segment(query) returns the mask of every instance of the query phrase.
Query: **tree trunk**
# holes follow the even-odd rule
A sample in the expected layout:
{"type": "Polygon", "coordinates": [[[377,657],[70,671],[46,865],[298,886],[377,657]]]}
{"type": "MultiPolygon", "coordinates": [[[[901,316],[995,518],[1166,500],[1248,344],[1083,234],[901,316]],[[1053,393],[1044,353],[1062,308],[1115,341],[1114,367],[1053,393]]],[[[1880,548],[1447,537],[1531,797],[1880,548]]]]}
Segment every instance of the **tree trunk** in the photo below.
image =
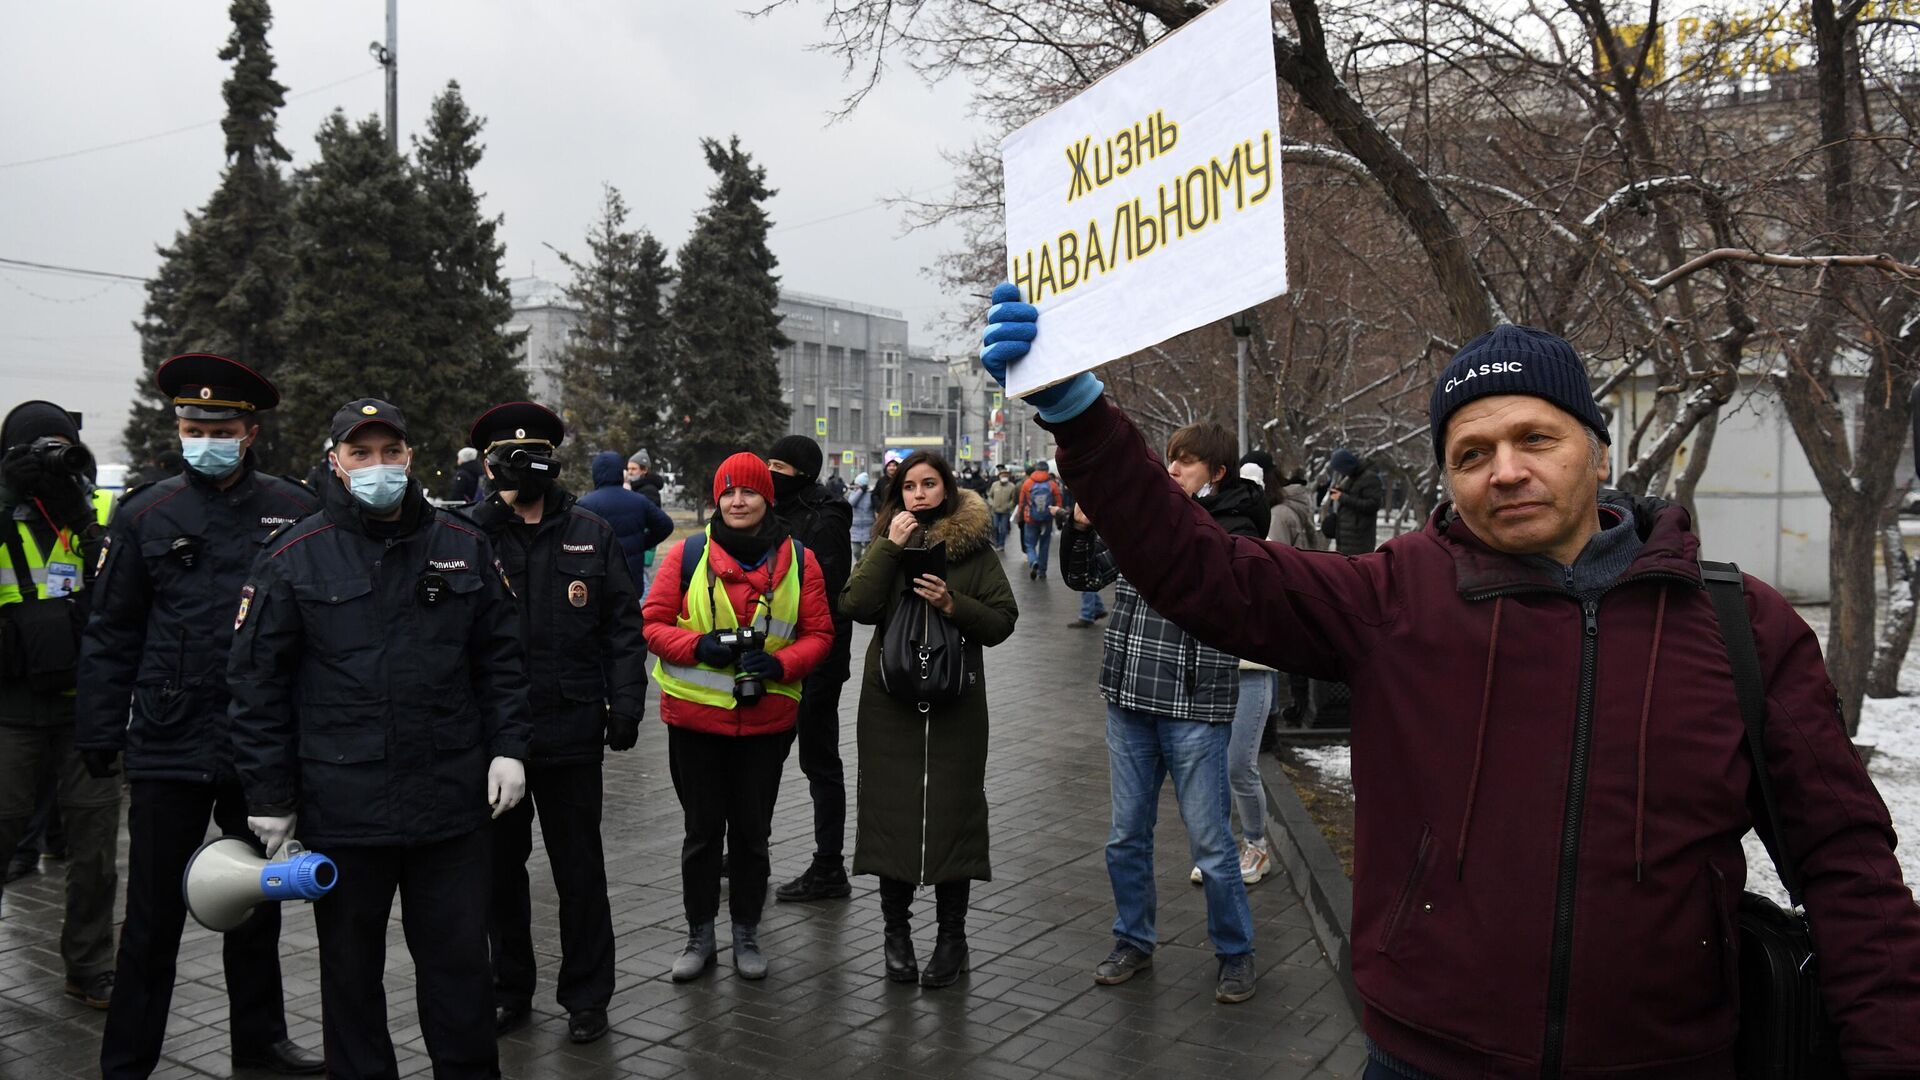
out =
{"type": "Polygon", "coordinates": [[[1839,694],[1839,704],[1849,737],[1857,733],[1869,667],[1874,651],[1874,619],[1877,582],[1871,568],[1879,535],[1879,506],[1859,496],[1831,501],[1830,572],[1831,589],[1830,624],[1826,654],[1829,673],[1839,694]]]}
{"type": "Polygon", "coordinates": [[[1673,496],[1675,501],[1687,510],[1697,536],[1704,536],[1695,498],[1698,485],[1708,464],[1717,429],[1718,410],[1702,417],[1696,429],[1685,466],[1673,481],[1673,496]]]}
{"type": "Polygon", "coordinates": [[[1899,677],[1915,629],[1916,612],[1920,610],[1920,579],[1916,578],[1912,562],[1905,551],[1897,513],[1890,510],[1881,532],[1881,550],[1889,581],[1888,609],[1866,682],[1866,696],[1881,699],[1900,696],[1899,677]]]}

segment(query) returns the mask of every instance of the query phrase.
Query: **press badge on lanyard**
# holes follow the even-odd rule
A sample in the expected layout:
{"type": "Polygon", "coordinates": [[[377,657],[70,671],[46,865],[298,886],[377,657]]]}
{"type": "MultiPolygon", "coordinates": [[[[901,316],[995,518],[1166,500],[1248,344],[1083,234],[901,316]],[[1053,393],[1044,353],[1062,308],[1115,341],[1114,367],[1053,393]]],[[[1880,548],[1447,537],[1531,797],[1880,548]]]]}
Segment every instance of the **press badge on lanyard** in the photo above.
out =
{"type": "Polygon", "coordinates": [[[75,593],[79,588],[78,567],[70,563],[50,563],[47,567],[47,594],[49,598],[69,596],[75,593]]]}

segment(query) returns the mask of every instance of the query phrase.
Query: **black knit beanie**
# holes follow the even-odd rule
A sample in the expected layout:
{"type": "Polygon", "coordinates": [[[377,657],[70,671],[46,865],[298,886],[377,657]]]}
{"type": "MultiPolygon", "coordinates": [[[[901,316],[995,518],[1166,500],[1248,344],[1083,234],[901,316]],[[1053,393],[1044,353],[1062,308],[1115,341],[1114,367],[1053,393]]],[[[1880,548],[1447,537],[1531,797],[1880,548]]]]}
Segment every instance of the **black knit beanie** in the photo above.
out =
{"type": "Polygon", "coordinates": [[[1452,414],[1471,400],[1491,395],[1514,394],[1541,397],[1569,413],[1593,430],[1603,443],[1612,443],[1606,421],[1594,399],[1585,367],[1567,340],[1543,330],[1519,325],[1503,325],[1470,341],[1455,354],[1435,385],[1430,403],[1431,436],[1437,461],[1444,465],[1444,442],[1447,423],[1452,414]]]}
{"type": "Polygon", "coordinates": [[[823,464],[823,451],[813,439],[800,435],[788,435],[775,442],[767,455],[768,459],[782,461],[794,467],[800,476],[809,481],[817,481],[823,464]]]}
{"type": "Polygon", "coordinates": [[[54,403],[41,400],[23,402],[9,412],[0,424],[0,450],[31,443],[38,438],[49,436],[63,436],[77,444],[80,440],[78,426],[67,411],[54,403]]]}

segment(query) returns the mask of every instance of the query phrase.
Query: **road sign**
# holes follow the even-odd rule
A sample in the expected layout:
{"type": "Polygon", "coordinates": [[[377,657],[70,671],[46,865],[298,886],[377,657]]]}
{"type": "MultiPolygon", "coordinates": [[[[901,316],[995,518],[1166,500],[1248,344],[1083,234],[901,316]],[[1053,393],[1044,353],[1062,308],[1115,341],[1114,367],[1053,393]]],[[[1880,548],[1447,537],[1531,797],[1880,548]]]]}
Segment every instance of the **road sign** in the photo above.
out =
{"type": "Polygon", "coordinates": [[[902,409],[900,401],[890,401],[888,404],[887,414],[891,417],[898,417],[902,415],[902,409]]]}
{"type": "Polygon", "coordinates": [[[850,465],[854,464],[856,460],[856,453],[852,450],[844,450],[841,454],[841,460],[843,464],[850,465]]]}
{"type": "Polygon", "coordinates": [[[958,456],[962,460],[971,460],[973,456],[972,446],[964,444],[960,447],[958,456]]]}
{"type": "Polygon", "coordinates": [[[828,419],[825,417],[816,417],[815,424],[816,435],[820,437],[826,437],[829,433],[828,419]]]}

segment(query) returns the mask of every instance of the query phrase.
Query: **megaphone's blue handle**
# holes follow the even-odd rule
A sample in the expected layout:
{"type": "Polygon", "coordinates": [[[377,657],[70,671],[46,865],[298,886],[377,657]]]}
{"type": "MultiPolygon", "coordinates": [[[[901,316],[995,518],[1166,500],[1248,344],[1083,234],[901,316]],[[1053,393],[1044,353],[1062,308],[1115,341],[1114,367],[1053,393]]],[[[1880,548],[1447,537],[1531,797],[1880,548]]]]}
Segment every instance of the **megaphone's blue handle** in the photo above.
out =
{"type": "Polygon", "coordinates": [[[273,901],[296,900],[314,901],[325,895],[337,881],[337,869],[332,861],[321,853],[301,852],[289,858],[269,863],[261,869],[261,891],[263,899],[273,901]]]}

